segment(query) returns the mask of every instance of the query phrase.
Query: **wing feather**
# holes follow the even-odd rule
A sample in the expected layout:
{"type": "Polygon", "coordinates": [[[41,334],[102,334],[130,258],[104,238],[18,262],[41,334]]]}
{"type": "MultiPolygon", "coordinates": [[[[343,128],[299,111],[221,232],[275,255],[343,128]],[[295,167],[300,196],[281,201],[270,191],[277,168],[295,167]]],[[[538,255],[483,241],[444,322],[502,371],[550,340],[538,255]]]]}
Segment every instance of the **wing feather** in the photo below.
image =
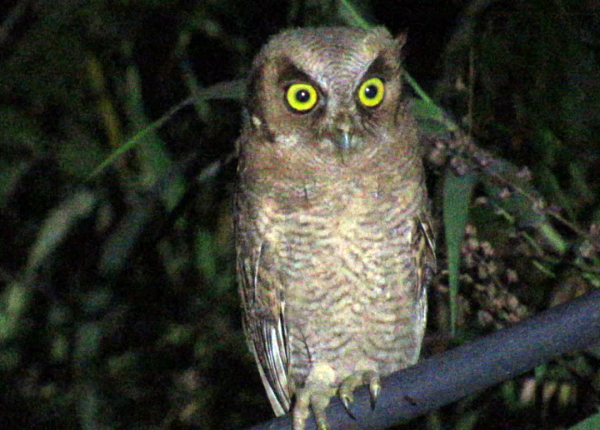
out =
{"type": "Polygon", "coordinates": [[[427,212],[422,212],[416,217],[415,222],[414,234],[412,238],[412,246],[415,257],[415,261],[417,274],[417,296],[419,299],[419,307],[421,326],[423,333],[425,328],[427,315],[427,288],[435,272],[436,268],[435,245],[432,225],[430,217],[427,212]]]}
{"type": "Polygon", "coordinates": [[[277,416],[285,415],[290,409],[291,398],[288,380],[289,348],[285,323],[283,290],[277,278],[268,268],[273,266],[269,252],[269,243],[265,240],[258,242],[257,235],[252,233],[251,226],[246,225],[246,219],[236,219],[236,225],[238,274],[244,314],[244,328],[250,349],[254,356],[271,405],[277,416]]]}
{"type": "Polygon", "coordinates": [[[416,233],[413,239],[413,247],[415,254],[417,269],[418,284],[420,294],[424,294],[422,290],[426,288],[430,281],[436,269],[435,247],[434,234],[430,217],[427,212],[422,212],[417,216],[416,223],[416,233]]]}

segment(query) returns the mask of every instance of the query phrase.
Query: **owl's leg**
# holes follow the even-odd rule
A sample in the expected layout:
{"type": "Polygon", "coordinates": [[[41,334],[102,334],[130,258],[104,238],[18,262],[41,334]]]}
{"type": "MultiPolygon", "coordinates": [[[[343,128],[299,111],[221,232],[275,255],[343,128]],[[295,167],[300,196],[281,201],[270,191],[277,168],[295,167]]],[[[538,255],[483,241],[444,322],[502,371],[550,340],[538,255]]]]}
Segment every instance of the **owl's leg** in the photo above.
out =
{"type": "Polygon", "coordinates": [[[330,400],[336,393],[336,388],[331,388],[335,380],[335,372],[328,364],[317,364],[312,369],[304,385],[296,394],[296,402],[293,412],[293,430],[304,430],[306,421],[312,411],[314,415],[316,424],[319,430],[328,430],[326,415],[325,410],[329,404],[330,400]]]}
{"type": "Polygon", "coordinates": [[[374,410],[377,397],[378,397],[381,387],[380,375],[376,372],[370,369],[369,371],[357,372],[345,378],[339,389],[339,396],[347,412],[352,416],[350,409],[350,407],[354,400],[354,390],[363,384],[369,387],[371,406],[374,410]]]}

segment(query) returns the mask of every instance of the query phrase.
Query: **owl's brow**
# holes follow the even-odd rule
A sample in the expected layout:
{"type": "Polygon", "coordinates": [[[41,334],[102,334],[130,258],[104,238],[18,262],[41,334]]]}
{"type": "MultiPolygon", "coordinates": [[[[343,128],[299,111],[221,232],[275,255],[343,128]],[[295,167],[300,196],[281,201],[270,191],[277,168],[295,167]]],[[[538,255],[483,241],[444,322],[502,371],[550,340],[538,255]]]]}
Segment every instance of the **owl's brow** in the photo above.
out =
{"type": "Polygon", "coordinates": [[[286,59],[281,59],[282,68],[278,77],[278,84],[280,85],[294,81],[298,81],[307,82],[311,83],[320,89],[319,84],[312,79],[309,75],[290,62],[286,59]]]}
{"type": "Polygon", "coordinates": [[[363,80],[367,79],[374,76],[385,78],[390,78],[397,74],[396,70],[387,63],[382,56],[378,56],[370,65],[367,70],[363,76],[363,80]]]}

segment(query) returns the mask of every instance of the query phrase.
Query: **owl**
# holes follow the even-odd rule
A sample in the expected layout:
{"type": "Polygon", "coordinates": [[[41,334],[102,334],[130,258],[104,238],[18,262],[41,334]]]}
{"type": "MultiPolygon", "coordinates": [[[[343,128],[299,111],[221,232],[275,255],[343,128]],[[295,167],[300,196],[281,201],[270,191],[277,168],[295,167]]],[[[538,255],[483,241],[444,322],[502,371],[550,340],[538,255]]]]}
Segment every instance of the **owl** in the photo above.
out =
{"type": "Polygon", "coordinates": [[[293,429],[302,430],[312,410],[319,430],[327,429],[325,410],[332,396],[338,395],[348,412],[357,386],[368,385],[373,406],[381,387],[380,378],[417,362],[426,323],[426,288],[435,264],[422,157],[415,123],[402,96],[400,56],[405,37],[392,38],[387,29],[317,28],[288,30],[272,38],[255,59],[249,82],[245,123],[237,144],[239,160],[234,201],[237,265],[245,333],[272,406],[278,417],[293,409],[293,429]]]}

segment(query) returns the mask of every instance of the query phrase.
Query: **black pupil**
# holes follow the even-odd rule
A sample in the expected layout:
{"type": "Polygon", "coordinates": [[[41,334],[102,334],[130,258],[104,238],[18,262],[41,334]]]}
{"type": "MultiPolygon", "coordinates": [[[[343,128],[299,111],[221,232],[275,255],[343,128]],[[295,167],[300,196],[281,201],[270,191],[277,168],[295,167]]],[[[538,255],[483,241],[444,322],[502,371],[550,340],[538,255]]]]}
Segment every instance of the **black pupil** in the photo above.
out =
{"type": "Polygon", "coordinates": [[[303,90],[298,90],[296,93],[296,98],[298,102],[304,103],[308,102],[310,98],[310,94],[308,90],[302,89],[303,90]]]}
{"type": "Polygon", "coordinates": [[[378,90],[376,86],[374,85],[370,85],[366,87],[364,92],[366,97],[370,99],[372,99],[376,97],[378,92],[378,90]]]}

